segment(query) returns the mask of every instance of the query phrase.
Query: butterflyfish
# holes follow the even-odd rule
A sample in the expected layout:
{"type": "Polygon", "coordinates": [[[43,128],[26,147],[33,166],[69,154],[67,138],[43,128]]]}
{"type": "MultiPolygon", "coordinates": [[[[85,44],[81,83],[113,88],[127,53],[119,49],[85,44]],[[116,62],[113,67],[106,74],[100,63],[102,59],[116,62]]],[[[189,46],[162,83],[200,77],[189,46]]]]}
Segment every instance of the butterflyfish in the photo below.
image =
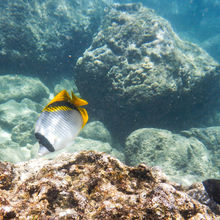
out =
{"type": "Polygon", "coordinates": [[[56,95],[42,111],[36,123],[35,128],[35,136],[38,141],[40,146],[38,154],[41,156],[46,154],[63,148],[72,144],[75,138],[87,122],[88,120],[88,115],[86,109],[80,107],[88,104],[88,102],[76,96],[71,92],[72,98],[65,89],[56,95]]]}

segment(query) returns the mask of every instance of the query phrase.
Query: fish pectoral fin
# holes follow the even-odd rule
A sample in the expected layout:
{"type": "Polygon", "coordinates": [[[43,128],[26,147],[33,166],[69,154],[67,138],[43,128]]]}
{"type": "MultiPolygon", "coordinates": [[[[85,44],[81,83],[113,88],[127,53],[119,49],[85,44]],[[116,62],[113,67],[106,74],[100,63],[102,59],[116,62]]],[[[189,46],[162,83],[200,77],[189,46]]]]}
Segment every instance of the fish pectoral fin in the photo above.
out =
{"type": "Polygon", "coordinates": [[[87,101],[80,98],[75,95],[74,94],[71,90],[72,97],[72,101],[74,105],[78,107],[81,106],[87,105],[89,103],[87,101]]]}
{"type": "Polygon", "coordinates": [[[78,108],[78,109],[83,119],[83,123],[82,128],[84,127],[88,120],[88,114],[86,110],[86,109],[79,107],[78,108]]]}

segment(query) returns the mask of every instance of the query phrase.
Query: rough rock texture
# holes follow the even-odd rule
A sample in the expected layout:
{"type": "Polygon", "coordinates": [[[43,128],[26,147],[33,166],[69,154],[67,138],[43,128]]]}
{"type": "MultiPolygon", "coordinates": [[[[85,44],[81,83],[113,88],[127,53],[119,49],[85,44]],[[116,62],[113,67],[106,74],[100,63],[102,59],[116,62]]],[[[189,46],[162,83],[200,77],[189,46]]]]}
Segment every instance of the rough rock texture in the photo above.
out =
{"type": "Polygon", "coordinates": [[[189,130],[185,131],[182,131],[181,134],[187,137],[194,137],[196,138],[206,146],[207,150],[211,151],[210,152],[210,157],[213,163],[213,166],[216,167],[219,173],[219,177],[220,175],[220,133],[220,127],[218,126],[214,126],[216,127],[198,128],[193,128],[189,130]]]}
{"type": "Polygon", "coordinates": [[[169,23],[162,18],[157,16],[153,11],[143,7],[139,4],[118,5],[116,4],[108,14],[101,30],[94,38],[92,44],[84,53],[82,57],[78,59],[76,67],[76,83],[80,93],[90,104],[91,108],[99,120],[103,121],[106,126],[111,128],[111,132],[114,132],[116,136],[125,136],[134,129],[142,127],[167,127],[178,128],[190,125],[185,122],[193,123],[201,117],[201,112],[205,106],[209,106],[210,97],[218,91],[219,85],[220,69],[215,61],[204,51],[194,44],[181,40],[173,31],[169,23]]]}
{"type": "Polygon", "coordinates": [[[20,102],[16,102],[13,99],[0,105],[0,160],[3,161],[17,162],[27,160],[31,158],[31,154],[32,150],[29,146],[29,144],[33,144],[37,141],[34,136],[34,125],[38,115],[36,111],[39,107],[38,104],[28,99],[24,99],[20,102]]]}
{"type": "MultiPolygon", "coordinates": [[[[200,43],[202,42],[201,46],[213,57],[220,63],[220,40],[218,39],[220,34],[219,24],[220,22],[220,13],[219,15],[220,8],[220,4],[219,0],[214,0],[210,1],[206,0],[200,0],[199,2],[194,0],[190,1],[185,1],[173,0],[169,1],[165,0],[145,0],[141,1],[145,6],[151,8],[155,10],[157,14],[169,20],[177,32],[186,39],[195,42],[200,43]],[[207,42],[209,45],[208,47],[207,42]]],[[[117,2],[125,3],[126,2],[138,2],[138,0],[117,0],[117,2]]]]}
{"type": "Polygon", "coordinates": [[[14,128],[20,124],[23,123],[27,124],[27,126],[30,127],[32,126],[28,126],[29,123],[34,123],[32,122],[36,121],[38,114],[34,111],[31,109],[21,101],[20,103],[13,100],[11,100],[3,104],[0,104],[0,126],[6,130],[9,130],[14,128]]]}
{"type": "MultiPolygon", "coordinates": [[[[37,141],[34,136],[34,125],[36,121],[38,116],[37,109],[40,108],[38,104],[28,99],[24,99],[20,102],[17,102],[13,99],[0,105],[0,126],[1,130],[0,135],[0,149],[1,153],[0,160],[8,160],[12,162],[18,162],[17,157],[14,157],[14,153],[9,153],[11,149],[6,153],[5,148],[12,148],[15,153],[16,147],[14,146],[18,146],[17,151],[19,152],[21,147],[26,147],[27,144],[33,144],[37,141]]],[[[17,155],[19,158],[21,155],[20,162],[22,159],[30,159],[29,157],[19,153],[17,155]]]]}
{"type": "Polygon", "coordinates": [[[28,160],[32,158],[32,148],[28,148],[32,145],[26,145],[26,147],[22,147],[17,143],[13,141],[8,138],[9,139],[1,143],[0,144],[0,161],[5,161],[15,163],[28,160]]]}
{"type": "Polygon", "coordinates": [[[63,154],[53,160],[46,160],[40,159],[14,165],[9,163],[0,163],[0,218],[5,219],[85,219],[89,220],[96,219],[166,219],[216,219],[219,217],[211,211],[208,206],[202,204],[185,193],[179,185],[170,183],[160,171],[143,165],[136,167],[128,167],[124,165],[117,160],[105,154],[92,152],[91,151],[74,154],[63,154]]]}
{"type": "Polygon", "coordinates": [[[89,122],[80,133],[80,136],[85,138],[89,138],[92,139],[97,140],[111,144],[111,136],[109,132],[105,127],[103,123],[99,121],[92,121],[94,122],[89,122]]]}
{"type": "Polygon", "coordinates": [[[80,97],[80,95],[77,88],[75,84],[75,81],[71,78],[72,79],[67,79],[63,78],[59,83],[60,84],[56,84],[56,86],[54,88],[54,96],[58,94],[58,93],[64,89],[67,90],[67,91],[70,95],[72,90],[76,96],[80,97]]]}
{"type": "Polygon", "coordinates": [[[75,1],[63,0],[30,1],[16,0],[12,1],[8,0],[0,1],[0,12],[1,16],[0,25],[0,73],[5,72],[9,72],[34,74],[38,74],[42,75],[44,79],[52,76],[54,78],[56,74],[72,72],[73,65],[78,57],[89,45],[91,41],[93,33],[97,30],[105,5],[104,1],[89,0],[73,0],[75,1]]]}
{"type": "MultiPolygon", "coordinates": [[[[188,195],[189,195],[193,198],[199,201],[199,202],[208,206],[216,213],[219,215],[220,215],[220,204],[215,203],[212,197],[211,198],[205,188],[203,183],[195,183],[190,186],[186,187],[184,187],[188,195]]],[[[219,216],[219,218],[215,218],[219,220],[220,218],[219,216]]]]}
{"type": "Polygon", "coordinates": [[[36,141],[34,134],[34,125],[38,116],[38,114],[42,109],[49,95],[49,90],[39,79],[35,78],[18,75],[1,75],[0,78],[0,160],[13,162],[17,162],[27,160],[31,158],[33,154],[31,145],[33,145],[36,141]]]}
{"type": "Polygon", "coordinates": [[[131,133],[128,137],[126,141],[125,149],[125,153],[126,163],[130,165],[136,165],[140,163],[144,163],[153,166],[159,166],[171,179],[185,184],[189,184],[197,181],[201,181],[206,178],[210,178],[213,177],[218,178],[220,177],[219,168],[212,159],[213,155],[216,153],[215,150],[209,152],[204,144],[194,137],[187,138],[183,136],[176,134],[166,130],[149,128],[142,128],[144,129],[139,129],[131,133]]]}
{"type": "Polygon", "coordinates": [[[49,90],[39,79],[30,77],[14,75],[0,75],[0,104],[5,102],[11,99],[13,99],[16,101],[20,102],[22,99],[27,98],[38,103],[42,101],[43,98],[48,98],[49,96],[49,90]]]}

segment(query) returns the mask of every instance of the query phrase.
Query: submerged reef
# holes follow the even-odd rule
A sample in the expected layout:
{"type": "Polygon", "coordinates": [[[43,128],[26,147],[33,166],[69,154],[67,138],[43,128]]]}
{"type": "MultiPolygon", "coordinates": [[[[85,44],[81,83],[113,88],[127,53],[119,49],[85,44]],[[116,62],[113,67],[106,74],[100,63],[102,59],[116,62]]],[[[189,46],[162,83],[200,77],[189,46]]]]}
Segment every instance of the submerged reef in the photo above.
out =
{"type": "Polygon", "coordinates": [[[197,0],[186,1],[172,0],[170,1],[164,0],[117,0],[117,2],[125,3],[126,2],[141,2],[147,7],[154,9],[157,14],[169,20],[177,33],[182,37],[192,42],[195,42],[202,46],[207,52],[219,62],[220,62],[220,40],[218,39],[220,35],[219,22],[220,24],[220,13],[219,15],[220,8],[220,4],[219,0],[214,0],[210,1],[206,0],[202,0],[196,1],[197,0]]]}
{"type": "Polygon", "coordinates": [[[191,129],[186,131],[182,131],[181,134],[182,135],[186,136],[188,138],[195,138],[204,144],[209,152],[209,158],[211,162],[212,160],[213,168],[215,168],[217,172],[218,170],[218,176],[220,177],[220,134],[220,127],[218,126],[213,126],[215,127],[199,128],[191,128],[191,129]]]}
{"type": "Polygon", "coordinates": [[[33,1],[27,1],[19,0],[7,1],[0,1],[0,12],[1,16],[0,25],[0,73],[10,72],[23,73],[34,75],[42,76],[43,79],[48,78],[54,78],[59,74],[66,74],[71,73],[76,60],[89,45],[92,39],[92,35],[97,31],[106,4],[105,0],[76,0],[72,1],[66,0],[61,1],[57,0],[33,1]]]}
{"type": "Polygon", "coordinates": [[[148,128],[139,129],[133,132],[126,138],[125,151],[126,164],[133,165],[137,165],[140,163],[144,163],[151,166],[158,166],[174,181],[189,185],[194,182],[202,180],[206,178],[220,178],[220,166],[219,162],[220,154],[219,148],[220,144],[219,140],[219,127],[209,127],[211,128],[193,129],[187,131],[183,131],[179,134],[175,134],[167,130],[162,129],[148,128]]]}
{"type": "Polygon", "coordinates": [[[0,75],[0,160],[4,161],[17,162],[27,160],[34,156],[34,151],[33,144],[37,142],[34,136],[34,124],[38,116],[38,114],[42,109],[44,105],[45,101],[49,96],[49,90],[40,80],[36,78],[19,75],[0,75]]]}
{"type": "Polygon", "coordinates": [[[115,4],[109,11],[106,16],[101,29],[93,39],[91,46],[85,51],[82,57],[78,59],[76,66],[76,84],[80,93],[90,104],[93,115],[103,122],[110,130],[113,135],[119,139],[123,139],[132,131],[141,127],[153,127],[171,129],[186,129],[190,127],[197,126],[208,108],[210,109],[220,88],[219,87],[220,69],[218,63],[203,50],[194,44],[180,39],[166,20],[156,15],[153,11],[138,4],[127,4],[125,5],[115,4]]]}
{"type": "Polygon", "coordinates": [[[85,151],[80,153],[70,154],[65,153],[52,160],[36,159],[16,164],[6,163],[0,163],[0,219],[7,219],[89,219],[174,219],[218,219],[219,206],[212,201],[206,204],[200,197],[208,196],[201,184],[194,185],[188,188],[184,188],[180,185],[169,182],[160,170],[146,166],[142,164],[136,167],[130,167],[126,166],[114,158],[102,153],[98,153],[91,151],[85,151]]]}
{"type": "Polygon", "coordinates": [[[12,99],[18,102],[19,102],[23,99],[30,99],[36,102],[36,103],[40,103],[41,102],[43,98],[48,98],[49,96],[49,89],[37,78],[24,76],[22,75],[15,75],[3,74],[5,75],[0,75],[0,104],[10,100],[12,99]]]}
{"type": "MultiPolygon", "coordinates": [[[[100,121],[95,120],[90,115],[90,121],[82,130],[79,135],[71,145],[61,150],[45,156],[45,158],[54,158],[62,152],[74,153],[83,150],[93,150],[107,153],[117,158],[128,165],[134,166],[143,163],[152,166],[157,166],[162,169],[171,180],[179,183],[188,185],[198,181],[202,181],[209,178],[220,178],[220,162],[219,164],[220,152],[220,127],[194,128],[187,130],[183,130],[175,133],[166,129],[144,128],[135,130],[127,136],[123,143],[118,143],[106,125],[100,121]]],[[[48,98],[65,88],[71,91],[72,87],[77,92],[77,87],[70,81],[63,79],[60,83],[55,86],[54,90],[50,93],[48,88],[37,78],[27,77],[19,75],[0,75],[0,161],[6,161],[15,163],[37,157],[38,148],[39,146],[34,135],[34,126],[41,110],[48,102],[48,98]]],[[[106,110],[103,114],[109,114],[106,110]]]]}

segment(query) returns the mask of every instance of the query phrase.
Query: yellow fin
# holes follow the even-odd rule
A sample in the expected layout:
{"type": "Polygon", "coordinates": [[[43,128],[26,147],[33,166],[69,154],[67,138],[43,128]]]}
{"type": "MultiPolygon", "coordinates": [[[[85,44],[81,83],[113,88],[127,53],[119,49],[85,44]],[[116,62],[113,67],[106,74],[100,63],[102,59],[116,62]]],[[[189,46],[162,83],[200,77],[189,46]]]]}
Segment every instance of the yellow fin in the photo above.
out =
{"type": "Polygon", "coordinates": [[[82,128],[84,127],[88,120],[88,115],[86,109],[79,107],[78,108],[78,109],[83,119],[83,123],[82,128]]]}
{"type": "Polygon", "coordinates": [[[76,107],[81,106],[87,105],[89,103],[87,101],[80,98],[74,95],[74,94],[71,90],[72,98],[72,102],[76,107]]]}
{"type": "Polygon", "coordinates": [[[51,104],[58,101],[64,101],[71,102],[71,99],[67,91],[65,90],[63,90],[57,94],[47,105],[43,110],[43,111],[51,104]]]}

